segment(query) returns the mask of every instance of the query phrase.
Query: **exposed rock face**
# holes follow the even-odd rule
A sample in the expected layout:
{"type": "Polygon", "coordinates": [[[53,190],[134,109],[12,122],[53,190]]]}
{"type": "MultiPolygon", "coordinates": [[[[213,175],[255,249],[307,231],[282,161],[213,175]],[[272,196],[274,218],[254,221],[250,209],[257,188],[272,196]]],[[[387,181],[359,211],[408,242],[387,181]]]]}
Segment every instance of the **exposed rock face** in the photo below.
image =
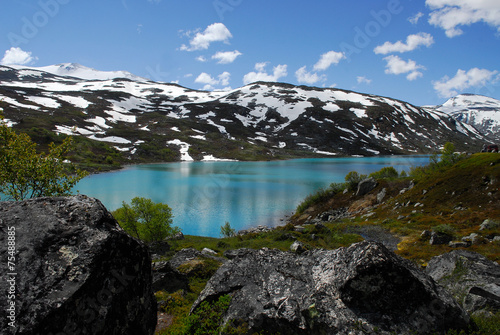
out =
{"type": "Polygon", "coordinates": [[[477,253],[463,250],[454,250],[454,251],[432,258],[425,271],[435,280],[444,286],[454,295],[468,312],[474,312],[488,308],[492,311],[500,311],[500,265],[477,253]]]}
{"type": "MultiPolygon", "coordinates": [[[[0,291],[5,292],[8,288],[3,275],[10,272],[15,272],[16,308],[15,328],[8,326],[6,317],[0,318],[0,329],[10,329],[16,334],[153,334],[156,323],[156,302],[151,287],[151,260],[147,247],[127,235],[99,201],[83,196],[62,198],[42,198],[20,202],[0,202],[0,246],[0,259],[7,259],[6,240],[8,227],[15,227],[16,249],[15,269],[6,270],[7,261],[1,263],[0,291]]],[[[0,299],[0,310],[7,310],[6,299],[0,299]]]]}
{"type": "Polygon", "coordinates": [[[192,312],[204,301],[212,301],[225,294],[232,294],[231,304],[224,317],[224,322],[236,325],[247,325],[249,334],[264,330],[271,333],[278,332],[285,334],[363,334],[367,333],[388,334],[392,332],[400,334],[439,332],[450,328],[465,329],[469,322],[468,316],[455,300],[431,279],[407,261],[395,255],[381,244],[370,242],[360,242],[344,249],[308,251],[301,255],[275,250],[243,250],[233,254],[234,258],[222,266],[211,279],[192,308],[192,312]]]}
{"type": "Polygon", "coordinates": [[[362,180],[358,185],[358,186],[356,194],[357,196],[361,196],[365,195],[370,192],[377,187],[378,183],[373,177],[362,180]]]}

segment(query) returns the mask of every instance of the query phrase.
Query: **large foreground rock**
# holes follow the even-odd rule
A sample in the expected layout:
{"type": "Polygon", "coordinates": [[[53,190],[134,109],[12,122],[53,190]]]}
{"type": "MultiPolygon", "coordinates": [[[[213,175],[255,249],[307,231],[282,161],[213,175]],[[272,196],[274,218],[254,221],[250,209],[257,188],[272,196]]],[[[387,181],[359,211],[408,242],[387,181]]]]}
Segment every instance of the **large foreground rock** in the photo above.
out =
{"type": "MultiPolygon", "coordinates": [[[[1,271],[0,292],[15,290],[15,322],[9,325],[13,319],[6,318],[4,312],[0,320],[1,334],[38,334],[42,335],[57,334],[153,334],[156,323],[156,303],[151,287],[151,262],[149,252],[145,246],[128,236],[99,201],[83,196],[64,198],[43,198],[20,202],[0,202],[0,245],[1,271]],[[7,269],[7,231],[15,229],[16,256],[11,269],[7,269]],[[7,282],[12,277],[13,281],[7,282]]],[[[5,312],[8,303],[6,295],[2,293],[0,309],[5,312]]]]}
{"type": "Polygon", "coordinates": [[[405,334],[441,332],[448,329],[466,329],[469,323],[468,316],[455,300],[430,278],[407,261],[397,256],[381,244],[373,242],[364,242],[335,250],[313,250],[300,255],[274,250],[243,250],[234,258],[223,265],[211,279],[192,308],[192,312],[204,301],[213,301],[223,294],[232,294],[232,299],[229,308],[224,316],[224,323],[247,328],[249,334],[262,331],[285,334],[405,334]]]}
{"type": "Polygon", "coordinates": [[[464,250],[457,250],[432,258],[425,271],[435,280],[444,286],[447,290],[453,294],[466,310],[470,313],[481,311],[486,311],[495,312],[500,311],[500,265],[477,253],[464,250]]]}

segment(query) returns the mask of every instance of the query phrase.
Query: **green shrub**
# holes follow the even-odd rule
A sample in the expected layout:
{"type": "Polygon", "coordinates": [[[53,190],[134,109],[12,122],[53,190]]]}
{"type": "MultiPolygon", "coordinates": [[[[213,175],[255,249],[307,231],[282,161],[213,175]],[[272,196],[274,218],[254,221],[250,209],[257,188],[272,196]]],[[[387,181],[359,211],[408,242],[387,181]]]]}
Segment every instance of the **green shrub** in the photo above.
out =
{"type": "Polygon", "coordinates": [[[439,233],[446,234],[452,236],[454,235],[455,231],[455,229],[449,225],[447,224],[442,224],[432,228],[434,232],[439,233]]]}
{"type": "Polygon", "coordinates": [[[155,203],[150,199],[139,197],[134,197],[131,202],[131,206],[123,202],[122,208],[119,208],[112,213],[115,218],[123,229],[132,236],[147,242],[156,242],[161,241],[168,237],[175,235],[180,231],[178,227],[172,227],[172,210],[167,204],[159,203],[155,203]]]}
{"type": "Polygon", "coordinates": [[[236,233],[235,229],[232,228],[229,222],[225,222],[225,225],[220,227],[220,234],[221,236],[226,238],[235,236],[236,234],[236,233]]]}
{"type": "Polygon", "coordinates": [[[9,199],[18,201],[31,198],[47,196],[61,196],[71,194],[73,186],[88,173],[78,169],[71,163],[66,161],[68,153],[73,147],[73,139],[69,137],[65,138],[60,145],[56,145],[52,141],[48,146],[48,153],[37,153],[36,145],[26,133],[18,134],[3,121],[0,114],[0,191],[9,199]]]}
{"type": "Polygon", "coordinates": [[[376,172],[371,173],[368,177],[372,177],[376,179],[394,179],[399,177],[399,174],[395,168],[391,166],[392,167],[384,167],[380,170],[376,172]]]}
{"type": "Polygon", "coordinates": [[[231,299],[231,295],[223,295],[218,300],[211,303],[204,301],[200,305],[191,315],[186,318],[185,324],[186,326],[184,334],[197,335],[208,335],[212,334],[217,335],[221,332],[222,328],[223,315],[227,310],[230,304],[231,299]]]}

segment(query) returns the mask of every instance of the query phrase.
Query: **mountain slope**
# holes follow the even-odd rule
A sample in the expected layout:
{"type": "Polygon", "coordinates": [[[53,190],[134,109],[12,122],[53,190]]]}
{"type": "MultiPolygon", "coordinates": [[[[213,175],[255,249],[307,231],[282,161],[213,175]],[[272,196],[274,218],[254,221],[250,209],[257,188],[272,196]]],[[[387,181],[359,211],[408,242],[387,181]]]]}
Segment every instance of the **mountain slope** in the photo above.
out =
{"type": "Polygon", "coordinates": [[[400,100],[330,88],[318,88],[277,83],[258,82],[227,92],[209,92],[192,90],[173,84],[158,83],[140,79],[117,78],[102,80],[89,80],[30,69],[17,69],[0,65],[0,104],[9,123],[19,129],[43,128],[58,133],[82,136],[91,140],[104,142],[114,147],[131,161],[198,160],[213,158],[256,159],[269,159],[312,156],[402,154],[430,153],[442,147],[445,142],[453,141],[458,149],[477,151],[484,139],[473,127],[455,120],[445,113],[414,106],[400,100]]]}
{"type": "Polygon", "coordinates": [[[469,94],[462,94],[448,100],[442,105],[437,107],[437,110],[449,114],[459,121],[473,126],[483,134],[487,136],[493,141],[500,141],[500,100],[495,99],[484,96],[469,94]]]}
{"type": "Polygon", "coordinates": [[[11,66],[10,67],[20,70],[25,70],[25,72],[29,70],[41,72],[47,72],[59,76],[66,76],[90,80],[106,80],[118,78],[124,78],[136,81],[147,81],[147,79],[137,76],[125,71],[101,71],[86,67],[77,63],[63,63],[61,64],[53,65],[42,67],[11,66]]]}

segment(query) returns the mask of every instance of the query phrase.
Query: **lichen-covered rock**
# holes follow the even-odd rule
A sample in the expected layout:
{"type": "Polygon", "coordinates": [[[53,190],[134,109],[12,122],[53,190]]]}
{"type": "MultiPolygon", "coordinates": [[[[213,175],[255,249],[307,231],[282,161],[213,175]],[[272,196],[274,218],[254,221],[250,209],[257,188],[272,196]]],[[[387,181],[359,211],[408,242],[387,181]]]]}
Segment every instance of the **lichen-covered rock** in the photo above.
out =
{"type": "Polygon", "coordinates": [[[432,258],[425,271],[436,281],[442,285],[457,298],[458,301],[470,314],[485,309],[495,312],[500,310],[500,265],[477,253],[464,250],[454,250],[454,251],[438,256],[432,258]]]}
{"type": "Polygon", "coordinates": [[[224,316],[224,324],[238,327],[246,327],[249,334],[262,331],[286,334],[364,334],[369,333],[392,334],[441,332],[448,329],[466,329],[469,323],[468,316],[455,300],[429,277],[407,261],[394,254],[381,244],[372,242],[360,242],[349,247],[335,250],[311,250],[300,255],[276,250],[246,250],[233,254],[234,258],[223,265],[210,280],[192,308],[192,313],[204,301],[213,301],[225,294],[231,294],[232,298],[230,305],[224,316]]]}
{"type": "MultiPolygon", "coordinates": [[[[0,264],[1,273],[0,292],[10,289],[4,277],[9,273],[15,273],[15,317],[14,328],[6,323],[11,321],[4,317],[0,318],[0,332],[18,334],[153,334],[156,323],[156,302],[151,287],[151,260],[147,247],[125,233],[102,204],[97,200],[83,196],[42,198],[18,202],[0,202],[0,259],[7,260],[7,230],[15,231],[15,258],[12,269],[6,269],[7,261],[0,264]]],[[[7,299],[0,299],[0,310],[6,310],[7,299]]]]}

